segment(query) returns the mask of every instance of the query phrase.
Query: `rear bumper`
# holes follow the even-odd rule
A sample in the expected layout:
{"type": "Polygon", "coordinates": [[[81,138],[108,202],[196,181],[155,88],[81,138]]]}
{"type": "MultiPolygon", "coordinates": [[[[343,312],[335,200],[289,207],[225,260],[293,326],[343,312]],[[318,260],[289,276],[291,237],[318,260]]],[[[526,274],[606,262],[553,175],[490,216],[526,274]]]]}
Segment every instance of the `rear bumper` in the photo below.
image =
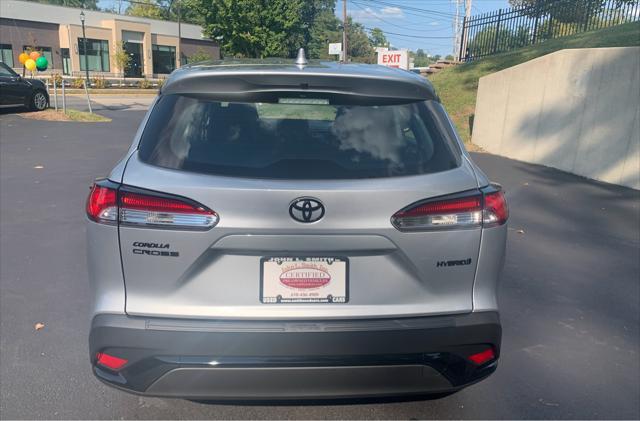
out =
{"type": "Polygon", "coordinates": [[[501,331],[498,313],[482,312],[459,315],[411,318],[321,321],[208,321],[129,317],[125,315],[98,315],[93,319],[90,337],[90,354],[94,374],[102,381],[127,391],[155,396],[167,396],[202,399],[343,398],[419,394],[455,391],[486,377],[495,370],[500,349],[501,331]],[[128,363],[117,372],[96,365],[96,355],[99,351],[127,359],[128,363]],[[479,366],[469,361],[466,357],[493,346],[497,359],[479,366]]]}

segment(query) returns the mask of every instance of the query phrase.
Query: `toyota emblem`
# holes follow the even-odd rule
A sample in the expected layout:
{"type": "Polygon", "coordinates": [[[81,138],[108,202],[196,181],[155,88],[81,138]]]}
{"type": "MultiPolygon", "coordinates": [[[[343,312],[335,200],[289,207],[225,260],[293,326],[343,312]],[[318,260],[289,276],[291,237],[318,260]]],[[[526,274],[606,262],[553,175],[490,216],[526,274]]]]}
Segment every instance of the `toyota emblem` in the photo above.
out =
{"type": "Polygon", "coordinates": [[[302,223],[311,223],[319,220],[325,215],[325,209],[323,204],[317,199],[307,197],[303,197],[294,200],[289,207],[289,215],[295,220],[302,223]]]}

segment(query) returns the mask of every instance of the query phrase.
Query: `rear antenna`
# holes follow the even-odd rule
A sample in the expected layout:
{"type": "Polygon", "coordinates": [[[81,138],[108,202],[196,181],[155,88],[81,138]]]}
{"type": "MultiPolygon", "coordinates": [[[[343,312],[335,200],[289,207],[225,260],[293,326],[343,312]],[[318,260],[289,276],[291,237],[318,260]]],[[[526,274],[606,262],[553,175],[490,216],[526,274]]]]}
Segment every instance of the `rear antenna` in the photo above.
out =
{"type": "Polygon", "coordinates": [[[297,66],[301,67],[306,65],[308,62],[306,58],[304,48],[300,48],[298,51],[297,57],[295,62],[297,66]]]}

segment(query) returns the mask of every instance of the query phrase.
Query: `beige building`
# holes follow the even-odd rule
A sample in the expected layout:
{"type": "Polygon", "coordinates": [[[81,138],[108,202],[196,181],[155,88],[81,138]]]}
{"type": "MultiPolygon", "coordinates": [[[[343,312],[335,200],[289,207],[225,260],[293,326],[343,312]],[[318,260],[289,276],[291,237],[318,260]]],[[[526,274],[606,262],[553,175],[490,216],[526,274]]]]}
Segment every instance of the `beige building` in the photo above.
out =
{"type": "Polygon", "coordinates": [[[201,26],[158,20],[87,10],[83,10],[87,45],[83,36],[80,9],[15,0],[1,0],[0,5],[0,60],[21,71],[18,55],[27,48],[36,49],[48,58],[50,65],[47,71],[72,76],[83,76],[87,66],[92,76],[146,78],[162,77],[181,65],[185,64],[195,54],[208,56],[214,60],[220,57],[219,48],[215,42],[203,38],[201,26]],[[114,57],[118,49],[126,51],[130,57],[130,64],[121,69],[114,57]]]}

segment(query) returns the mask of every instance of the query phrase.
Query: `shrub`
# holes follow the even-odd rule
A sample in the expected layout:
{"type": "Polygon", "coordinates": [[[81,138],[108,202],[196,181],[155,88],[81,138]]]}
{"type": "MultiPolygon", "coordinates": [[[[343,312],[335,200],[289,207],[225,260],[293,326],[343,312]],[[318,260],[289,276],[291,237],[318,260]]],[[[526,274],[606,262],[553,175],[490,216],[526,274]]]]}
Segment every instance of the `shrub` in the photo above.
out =
{"type": "Polygon", "coordinates": [[[149,89],[153,87],[153,86],[152,82],[145,78],[143,80],[139,82],[139,88],[144,89],[149,89]]]}
{"type": "Polygon", "coordinates": [[[50,81],[53,86],[54,82],[57,87],[61,87],[63,79],[63,77],[58,73],[52,73],[50,76],[50,81]]]}
{"type": "Polygon", "coordinates": [[[107,88],[111,85],[110,84],[104,77],[100,77],[100,78],[97,77],[93,79],[93,87],[95,88],[102,89],[107,88]]]}
{"type": "Polygon", "coordinates": [[[71,81],[71,87],[75,89],[82,89],[84,86],[85,79],[80,77],[76,78],[71,81]]]}

